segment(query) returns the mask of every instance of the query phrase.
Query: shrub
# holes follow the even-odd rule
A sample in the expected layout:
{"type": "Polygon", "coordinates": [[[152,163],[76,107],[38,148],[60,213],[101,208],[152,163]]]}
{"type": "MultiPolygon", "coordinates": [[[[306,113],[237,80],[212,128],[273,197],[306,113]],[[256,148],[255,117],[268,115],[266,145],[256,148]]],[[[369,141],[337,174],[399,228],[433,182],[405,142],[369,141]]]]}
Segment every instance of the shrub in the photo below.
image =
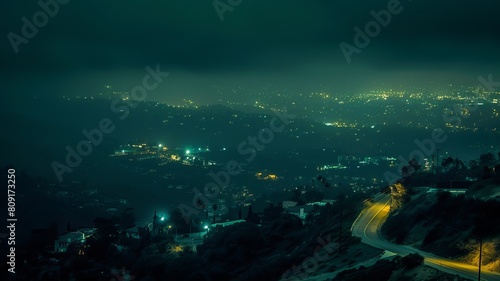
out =
{"type": "Polygon", "coordinates": [[[405,268],[410,269],[414,268],[423,264],[424,262],[424,257],[417,253],[413,253],[406,256],[401,259],[402,264],[405,268]]]}

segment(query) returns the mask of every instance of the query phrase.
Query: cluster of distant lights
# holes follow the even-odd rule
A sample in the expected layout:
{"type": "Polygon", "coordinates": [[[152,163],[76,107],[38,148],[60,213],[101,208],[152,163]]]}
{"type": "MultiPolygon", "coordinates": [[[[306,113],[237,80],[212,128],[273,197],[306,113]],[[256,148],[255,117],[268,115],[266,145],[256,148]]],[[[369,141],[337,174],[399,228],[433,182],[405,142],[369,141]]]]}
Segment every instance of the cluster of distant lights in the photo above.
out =
{"type": "MultiPolygon", "coordinates": [[[[184,154],[188,156],[192,155],[197,152],[207,152],[211,150],[208,147],[204,148],[198,147],[197,149],[195,148],[184,149],[184,154]]],[[[159,149],[165,151],[169,149],[164,145],[162,144],[158,144],[157,146],[153,146],[153,148],[157,147],[159,149]]],[[[142,148],[147,148],[147,145],[145,144],[141,144],[143,145],[132,145],[133,147],[142,148]]],[[[228,150],[224,147],[220,149],[220,151],[224,151],[228,150]]],[[[121,150],[121,153],[125,154],[126,152],[126,150],[121,150]]]]}
{"type": "MultiPolygon", "coordinates": [[[[165,216],[161,216],[163,217],[160,217],[160,221],[162,221],[162,222],[166,220],[165,216]]],[[[207,230],[209,229],[209,225],[204,225],[204,229],[208,229],[207,230]]],[[[170,229],[173,227],[170,225],[167,227],[170,229]]]]}

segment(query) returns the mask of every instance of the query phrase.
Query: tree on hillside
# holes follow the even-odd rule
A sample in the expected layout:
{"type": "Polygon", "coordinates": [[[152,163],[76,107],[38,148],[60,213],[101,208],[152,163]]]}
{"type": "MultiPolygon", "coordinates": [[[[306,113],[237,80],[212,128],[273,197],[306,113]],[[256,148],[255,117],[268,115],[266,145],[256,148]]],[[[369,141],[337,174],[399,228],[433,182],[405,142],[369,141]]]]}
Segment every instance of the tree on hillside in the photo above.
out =
{"type": "Polygon", "coordinates": [[[466,168],[466,166],[464,162],[458,158],[455,158],[454,161],[454,168],[458,171],[462,170],[466,168]]]}
{"type": "Polygon", "coordinates": [[[454,163],[454,159],[452,157],[448,157],[444,159],[443,159],[441,163],[442,168],[445,173],[450,171],[453,169],[454,163]]]}
{"type": "Polygon", "coordinates": [[[478,166],[479,168],[479,164],[477,160],[469,160],[467,163],[467,168],[470,170],[476,169],[478,166]]]}
{"type": "Polygon", "coordinates": [[[406,179],[407,178],[413,175],[420,170],[421,166],[415,158],[413,158],[408,162],[409,163],[401,168],[401,173],[402,177],[406,179]]]}
{"type": "Polygon", "coordinates": [[[217,204],[213,204],[212,209],[213,207],[214,212],[213,217],[213,223],[217,222],[216,221],[216,210],[218,209],[218,205],[217,204]]]}
{"type": "Polygon", "coordinates": [[[391,211],[395,211],[399,209],[409,200],[409,196],[407,190],[403,184],[401,183],[397,183],[390,186],[391,194],[391,211]]]}
{"type": "Polygon", "coordinates": [[[251,219],[249,218],[253,217],[254,213],[253,215],[253,209],[251,204],[248,209],[247,219],[251,219]]]}
{"type": "Polygon", "coordinates": [[[145,227],[137,227],[138,233],[139,231],[140,243],[139,250],[141,250],[150,245],[151,243],[151,232],[147,226],[143,226],[145,227]]]}
{"type": "Polygon", "coordinates": [[[293,189],[292,190],[292,195],[290,199],[292,201],[298,202],[297,206],[298,205],[304,205],[306,203],[304,199],[302,197],[302,187],[297,187],[293,189]]]}
{"type": "Polygon", "coordinates": [[[413,254],[409,254],[401,259],[401,262],[404,267],[408,269],[411,269],[421,265],[424,263],[424,257],[417,253],[411,253],[413,254]]]}
{"type": "Polygon", "coordinates": [[[483,168],[483,166],[481,166],[478,160],[469,160],[465,166],[466,166],[466,170],[465,168],[464,171],[465,175],[470,177],[479,178],[482,176],[483,168]]]}
{"type": "Polygon", "coordinates": [[[483,173],[481,178],[483,179],[487,179],[491,177],[492,175],[491,176],[491,171],[489,167],[485,166],[483,168],[483,173]]]}
{"type": "Polygon", "coordinates": [[[54,240],[56,240],[58,236],[58,225],[52,222],[47,228],[43,229],[35,229],[31,231],[31,236],[26,243],[26,245],[22,248],[26,247],[25,257],[27,260],[31,260],[36,261],[39,255],[48,253],[53,250],[54,244],[54,240]]]}
{"type": "MultiPolygon", "coordinates": [[[[320,175],[318,175],[317,178],[317,180],[321,182],[322,183],[324,187],[329,188],[331,187],[331,185],[327,180],[327,179],[320,175]]],[[[314,180],[313,181],[314,183],[314,180]]]]}
{"type": "Polygon", "coordinates": [[[484,167],[488,167],[494,164],[496,160],[494,154],[490,152],[489,153],[483,154],[480,155],[479,164],[484,167]]]}
{"type": "Polygon", "coordinates": [[[412,158],[409,162],[410,167],[412,168],[414,172],[418,172],[420,169],[422,165],[418,163],[418,161],[414,158],[412,158]]]}
{"type": "Polygon", "coordinates": [[[268,207],[264,209],[264,215],[263,220],[268,223],[269,223],[281,216],[283,213],[283,208],[282,206],[278,204],[278,205],[269,204],[269,206],[268,207]]]}
{"type": "Polygon", "coordinates": [[[185,218],[181,212],[179,208],[174,208],[174,209],[170,211],[170,224],[172,224],[175,229],[180,233],[184,233],[189,232],[191,223],[193,219],[194,218],[187,217],[185,218]]]}
{"type": "Polygon", "coordinates": [[[248,209],[248,211],[246,221],[249,222],[256,223],[260,223],[260,219],[258,215],[253,212],[253,208],[251,204],[248,209]]]}
{"type": "Polygon", "coordinates": [[[102,260],[108,254],[116,249],[112,244],[118,242],[118,230],[113,220],[105,218],[99,217],[94,220],[94,224],[96,228],[96,233],[90,238],[84,241],[88,248],[88,255],[89,257],[102,260]]]}
{"type": "Polygon", "coordinates": [[[135,223],[135,218],[134,214],[130,211],[134,208],[127,208],[121,213],[117,215],[113,216],[113,220],[118,224],[121,230],[125,230],[134,227],[135,223]]]}
{"type": "Polygon", "coordinates": [[[96,228],[96,235],[98,239],[101,239],[109,243],[114,243],[117,241],[118,235],[118,230],[116,226],[114,220],[105,218],[99,217],[94,220],[94,224],[96,228]]]}
{"type": "Polygon", "coordinates": [[[322,200],[323,198],[323,192],[322,192],[318,190],[310,189],[311,190],[307,190],[303,195],[304,200],[307,202],[317,202],[322,200]]]}
{"type": "Polygon", "coordinates": [[[464,180],[466,175],[465,173],[464,173],[467,168],[464,162],[458,158],[446,157],[448,158],[443,159],[441,163],[443,174],[441,178],[439,178],[443,181],[458,180],[464,180]]]}
{"type": "MultiPolygon", "coordinates": [[[[458,247],[463,250],[467,254],[462,258],[469,263],[477,266],[479,264],[480,246],[480,242],[476,239],[471,239],[465,242],[461,242],[458,247]]],[[[495,248],[495,243],[491,241],[484,241],[482,245],[482,263],[483,265],[491,263],[496,261],[498,254],[495,248]]]]}

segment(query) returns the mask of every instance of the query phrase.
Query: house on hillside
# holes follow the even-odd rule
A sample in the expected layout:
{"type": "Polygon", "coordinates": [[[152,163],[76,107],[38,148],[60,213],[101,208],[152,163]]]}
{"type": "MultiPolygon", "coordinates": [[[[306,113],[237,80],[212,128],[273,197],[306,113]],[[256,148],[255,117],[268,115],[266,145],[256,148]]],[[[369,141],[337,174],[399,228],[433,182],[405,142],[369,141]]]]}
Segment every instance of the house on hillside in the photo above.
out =
{"type": "Polygon", "coordinates": [[[304,221],[305,219],[309,213],[311,213],[315,208],[315,206],[313,205],[302,205],[298,206],[290,207],[284,210],[284,211],[297,216],[304,221]]]}
{"type": "Polygon", "coordinates": [[[67,250],[69,245],[73,243],[83,243],[85,240],[85,235],[83,232],[77,231],[76,232],[72,232],[59,236],[57,240],[54,241],[54,252],[57,253],[65,253],[67,250]]]}
{"type": "Polygon", "coordinates": [[[76,244],[80,243],[84,243],[86,239],[90,237],[95,234],[96,230],[95,228],[80,228],[80,229],[60,235],[54,242],[54,253],[64,253],[68,250],[69,245],[74,243],[76,244]]]}

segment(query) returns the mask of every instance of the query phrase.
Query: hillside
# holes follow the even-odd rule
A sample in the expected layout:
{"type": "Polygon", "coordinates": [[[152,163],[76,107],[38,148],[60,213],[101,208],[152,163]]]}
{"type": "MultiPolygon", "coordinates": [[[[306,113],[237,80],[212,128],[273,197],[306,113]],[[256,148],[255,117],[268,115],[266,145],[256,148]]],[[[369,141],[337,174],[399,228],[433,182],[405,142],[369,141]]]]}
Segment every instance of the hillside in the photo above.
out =
{"type": "Polygon", "coordinates": [[[498,176],[492,178],[481,181],[473,185],[468,189],[466,194],[468,197],[485,200],[491,199],[495,199],[500,201],[500,176],[496,175],[498,176]]]}
{"type": "Polygon", "coordinates": [[[423,257],[416,254],[411,254],[404,257],[397,256],[390,260],[384,259],[371,266],[367,267],[362,266],[357,269],[346,270],[338,274],[332,281],[363,281],[368,278],[375,281],[411,281],[456,281],[469,280],[461,277],[443,272],[423,264],[423,257]]]}
{"type": "MultiPolygon", "coordinates": [[[[425,251],[434,253],[440,256],[451,258],[474,265],[478,265],[479,255],[479,242],[481,237],[483,241],[482,266],[486,270],[500,272],[500,227],[497,216],[500,211],[500,202],[496,200],[481,200],[476,198],[485,198],[489,196],[479,196],[453,195],[447,191],[437,193],[423,193],[416,195],[400,209],[391,214],[382,228],[382,233],[386,238],[394,243],[411,245],[425,251]]],[[[480,194],[477,190],[484,190],[498,179],[490,179],[474,185],[468,195],[480,194]],[[486,187],[481,189],[480,185],[486,187]]]]}

